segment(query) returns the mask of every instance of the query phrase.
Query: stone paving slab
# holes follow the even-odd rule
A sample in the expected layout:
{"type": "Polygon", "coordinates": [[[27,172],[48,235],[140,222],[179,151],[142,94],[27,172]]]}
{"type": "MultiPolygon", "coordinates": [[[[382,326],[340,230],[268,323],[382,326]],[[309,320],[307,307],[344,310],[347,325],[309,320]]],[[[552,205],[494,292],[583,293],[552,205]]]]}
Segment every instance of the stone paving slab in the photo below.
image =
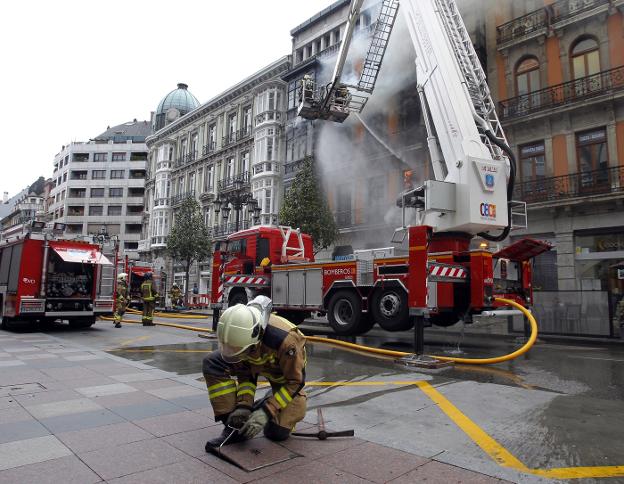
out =
{"type": "Polygon", "coordinates": [[[102,407],[91,400],[87,398],[78,398],[78,399],[55,401],[57,402],[44,403],[25,406],[25,409],[38,419],[55,417],[63,415],[92,411],[101,409],[102,407]]]}
{"type": "Polygon", "coordinates": [[[108,447],[112,447],[148,439],[152,439],[153,435],[135,425],[130,422],[124,422],[115,424],[57,434],[58,438],[75,453],[84,453],[108,447]]]}
{"type": "Polygon", "coordinates": [[[140,420],[135,420],[134,424],[158,437],[163,437],[169,435],[208,427],[210,423],[205,417],[190,411],[158,416],[140,420]]]}
{"type": "Polygon", "coordinates": [[[136,420],[163,415],[177,413],[186,410],[163,400],[156,400],[158,401],[148,403],[141,405],[131,405],[116,407],[114,409],[115,413],[123,417],[128,420],[136,420]]]}
{"type": "Polygon", "coordinates": [[[4,470],[49,460],[70,455],[73,453],[54,436],[48,436],[26,439],[0,444],[0,470],[4,470]]]}
{"type": "Polygon", "coordinates": [[[118,415],[107,409],[102,409],[95,411],[63,415],[55,417],[40,419],[41,423],[47,427],[53,433],[67,432],[117,423],[125,421],[118,415]]]}
{"type": "Polygon", "coordinates": [[[121,383],[114,384],[102,385],[77,388],[76,389],[77,392],[89,398],[91,398],[129,393],[138,391],[136,389],[128,385],[121,383]]]}
{"type": "Polygon", "coordinates": [[[43,484],[77,483],[84,484],[90,484],[101,482],[101,478],[75,456],[71,455],[66,457],[58,458],[39,463],[27,465],[3,471],[0,471],[0,484],[32,483],[43,484]]]}
{"type": "Polygon", "coordinates": [[[169,484],[173,483],[198,484],[214,483],[225,484],[232,484],[237,482],[224,473],[194,459],[189,459],[180,462],[137,473],[117,479],[109,480],[108,484],[169,484]]]}
{"type": "Polygon", "coordinates": [[[8,442],[49,435],[50,433],[45,427],[35,420],[25,420],[16,422],[1,424],[0,427],[0,444],[8,442]]]}
{"type": "Polygon", "coordinates": [[[151,439],[112,447],[108,447],[90,452],[78,454],[78,457],[100,476],[106,480],[160,467],[187,459],[185,454],[161,440],[151,439]]]}

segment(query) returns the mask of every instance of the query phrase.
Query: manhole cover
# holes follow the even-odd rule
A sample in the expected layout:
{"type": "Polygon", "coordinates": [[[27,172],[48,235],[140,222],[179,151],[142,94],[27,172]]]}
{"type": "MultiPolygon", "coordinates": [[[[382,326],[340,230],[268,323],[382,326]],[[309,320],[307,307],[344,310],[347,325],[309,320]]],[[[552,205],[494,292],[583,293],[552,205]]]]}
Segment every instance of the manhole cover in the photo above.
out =
{"type": "Polygon", "coordinates": [[[0,386],[0,396],[6,396],[19,395],[29,393],[36,393],[48,390],[44,386],[39,383],[26,383],[0,386]]]}

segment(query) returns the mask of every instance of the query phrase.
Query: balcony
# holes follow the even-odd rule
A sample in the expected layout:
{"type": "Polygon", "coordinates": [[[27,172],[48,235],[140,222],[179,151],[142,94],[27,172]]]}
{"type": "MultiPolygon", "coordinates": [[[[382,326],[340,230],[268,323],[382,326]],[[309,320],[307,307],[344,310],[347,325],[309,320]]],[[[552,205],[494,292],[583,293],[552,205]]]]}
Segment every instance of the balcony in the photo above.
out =
{"type": "Polygon", "coordinates": [[[499,49],[503,49],[517,43],[542,35],[546,35],[551,31],[562,28],[571,23],[603,12],[607,12],[613,0],[559,0],[548,6],[528,13],[503,24],[497,27],[497,44],[499,49]]]}
{"type": "Polygon", "coordinates": [[[245,128],[234,132],[232,132],[222,138],[222,147],[224,148],[245,140],[249,138],[251,134],[251,127],[249,126],[245,128]]]}
{"type": "Polygon", "coordinates": [[[531,12],[523,16],[514,19],[497,27],[497,44],[500,46],[509,42],[522,38],[529,38],[546,33],[549,25],[549,18],[547,8],[542,9],[531,12]]]}
{"type": "Polygon", "coordinates": [[[542,204],[551,205],[583,197],[593,197],[624,193],[624,166],[615,167],[586,172],[576,173],[562,176],[545,178],[521,182],[516,184],[513,198],[522,200],[529,204],[542,204]]]}
{"type": "Polygon", "coordinates": [[[624,65],[615,68],[546,88],[499,102],[499,113],[502,121],[523,117],[554,108],[565,106],[571,106],[590,99],[608,95],[610,96],[617,92],[624,90],[624,65]]]}
{"type": "Polygon", "coordinates": [[[189,190],[191,191],[184,192],[175,196],[171,197],[171,205],[174,206],[181,204],[183,200],[184,200],[188,198],[194,198],[195,196],[195,191],[193,190],[189,190]]]}
{"type": "MultiPolygon", "coordinates": [[[[236,232],[236,222],[229,222],[218,225],[215,225],[212,229],[212,237],[219,238],[226,237],[231,234],[236,232]]],[[[251,227],[250,221],[246,220],[241,220],[238,225],[238,230],[245,230],[251,227]]]]}
{"type": "Polygon", "coordinates": [[[202,151],[202,156],[206,156],[212,153],[216,150],[216,143],[217,142],[213,141],[204,145],[202,151]]]}
{"type": "Polygon", "coordinates": [[[255,119],[256,127],[263,123],[268,122],[277,122],[281,121],[282,117],[281,112],[272,110],[260,113],[256,115],[255,119]]]}
{"type": "Polygon", "coordinates": [[[223,179],[218,182],[218,188],[219,192],[223,192],[227,191],[240,189],[244,187],[250,187],[250,174],[249,170],[235,176],[223,179]]]}
{"type": "Polygon", "coordinates": [[[200,200],[204,202],[213,200],[217,197],[213,191],[213,187],[212,186],[207,188],[200,195],[200,200]]]}

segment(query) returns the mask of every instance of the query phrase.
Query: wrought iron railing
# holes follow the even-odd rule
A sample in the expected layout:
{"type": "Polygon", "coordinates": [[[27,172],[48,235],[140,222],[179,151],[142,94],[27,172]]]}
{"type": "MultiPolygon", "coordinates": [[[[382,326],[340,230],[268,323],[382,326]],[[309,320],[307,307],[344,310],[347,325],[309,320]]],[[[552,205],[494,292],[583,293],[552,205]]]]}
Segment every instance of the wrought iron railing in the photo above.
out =
{"type": "Polygon", "coordinates": [[[561,176],[536,179],[521,182],[516,184],[513,198],[523,200],[529,204],[534,203],[556,202],[580,197],[611,194],[624,192],[624,166],[611,167],[592,171],[582,172],[561,176]]]}
{"type": "Polygon", "coordinates": [[[194,189],[171,197],[171,204],[174,205],[180,203],[184,200],[188,198],[193,198],[195,197],[195,193],[194,189]]]}
{"type": "Polygon", "coordinates": [[[505,100],[499,102],[499,113],[502,120],[525,116],[540,111],[570,104],[624,89],[624,65],[612,69],[535,91],[505,100]]]}
{"type": "Polygon", "coordinates": [[[222,147],[226,147],[240,141],[242,141],[250,137],[251,133],[251,126],[229,133],[223,137],[223,142],[222,147]]]}
{"type": "Polygon", "coordinates": [[[549,24],[548,19],[548,11],[543,7],[542,9],[534,11],[505,23],[497,27],[497,43],[499,44],[511,41],[512,39],[523,37],[537,31],[547,28],[549,24]]]}
{"type": "Polygon", "coordinates": [[[614,0],[559,0],[550,5],[528,13],[503,24],[497,27],[497,44],[503,44],[516,39],[520,39],[536,32],[558,28],[560,24],[576,16],[593,10],[604,11],[598,7],[609,5],[614,0]]]}
{"type": "Polygon", "coordinates": [[[551,5],[552,12],[551,23],[554,24],[568,19],[585,12],[590,11],[595,8],[600,6],[609,4],[611,0],[560,0],[551,5]]]}
{"type": "Polygon", "coordinates": [[[224,237],[241,230],[245,230],[251,227],[251,223],[247,220],[241,220],[238,224],[238,230],[237,228],[237,224],[234,222],[223,223],[223,224],[213,226],[212,233],[214,237],[224,237]]]}
{"type": "Polygon", "coordinates": [[[218,182],[218,187],[219,191],[223,191],[233,189],[241,188],[244,186],[250,186],[250,171],[246,171],[237,175],[223,179],[218,182]]]}
{"type": "Polygon", "coordinates": [[[213,141],[204,145],[202,151],[202,156],[205,156],[215,151],[216,149],[216,143],[217,142],[213,141]]]}

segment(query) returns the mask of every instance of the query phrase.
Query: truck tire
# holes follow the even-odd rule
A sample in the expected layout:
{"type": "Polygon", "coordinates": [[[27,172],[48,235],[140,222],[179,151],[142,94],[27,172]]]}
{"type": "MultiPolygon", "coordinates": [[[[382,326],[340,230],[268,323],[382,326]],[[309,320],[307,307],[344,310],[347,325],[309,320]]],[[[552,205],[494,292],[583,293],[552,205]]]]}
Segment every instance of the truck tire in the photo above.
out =
{"type": "Polygon", "coordinates": [[[329,301],[327,315],[329,323],[336,334],[347,336],[360,334],[369,330],[372,326],[370,318],[362,312],[361,298],[352,291],[341,290],[332,295],[329,301]]]}
{"type": "Polygon", "coordinates": [[[93,317],[91,318],[82,318],[71,320],[69,320],[69,326],[72,328],[81,329],[88,328],[95,324],[97,318],[93,317]]]}
{"type": "Polygon", "coordinates": [[[235,306],[233,305],[240,304],[247,304],[248,302],[247,295],[245,291],[243,290],[238,290],[231,294],[228,301],[228,307],[235,306]]]}
{"type": "Polygon", "coordinates": [[[408,298],[403,288],[397,285],[388,287],[379,288],[375,291],[371,300],[370,310],[374,319],[382,329],[392,332],[410,330],[413,326],[413,322],[409,317],[408,298]]]}

